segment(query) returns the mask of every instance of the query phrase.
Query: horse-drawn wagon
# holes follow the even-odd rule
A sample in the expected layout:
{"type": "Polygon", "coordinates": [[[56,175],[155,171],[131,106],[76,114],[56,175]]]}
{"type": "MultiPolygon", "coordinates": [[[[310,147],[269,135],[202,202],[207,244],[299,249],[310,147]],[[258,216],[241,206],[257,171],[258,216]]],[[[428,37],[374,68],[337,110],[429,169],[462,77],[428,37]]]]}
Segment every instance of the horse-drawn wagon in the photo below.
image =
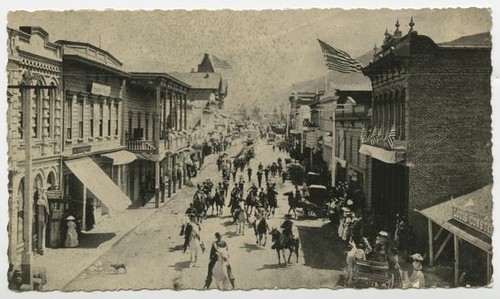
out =
{"type": "Polygon", "coordinates": [[[389,263],[371,260],[356,260],[355,265],[351,268],[351,273],[347,273],[347,284],[356,287],[367,287],[388,288],[392,288],[394,285],[394,276],[389,267],[389,263]]]}
{"type": "Polygon", "coordinates": [[[329,212],[328,199],[328,191],[326,187],[321,185],[311,185],[308,187],[309,195],[309,199],[303,199],[297,203],[297,207],[302,209],[305,215],[308,216],[310,212],[313,212],[318,218],[327,217],[329,212]]]}

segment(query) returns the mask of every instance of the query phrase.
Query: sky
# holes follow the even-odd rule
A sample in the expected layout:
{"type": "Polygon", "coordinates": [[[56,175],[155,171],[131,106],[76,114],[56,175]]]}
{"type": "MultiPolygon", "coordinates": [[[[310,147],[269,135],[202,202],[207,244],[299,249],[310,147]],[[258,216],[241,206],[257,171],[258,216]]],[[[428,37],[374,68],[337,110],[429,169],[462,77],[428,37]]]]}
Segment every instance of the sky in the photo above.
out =
{"type": "Polygon", "coordinates": [[[15,28],[22,26],[40,26],[49,33],[51,41],[63,39],[90,43],[103,48],[123,62],[126,70],[135,71],[188,72],[200,63],[205,52],[227,60],[233,67],[229,70],[224,70],[223,75],[228,81],[229,93],[225,106],[230,109],[241,105],[250,106],[257,105],[265,110],[286,102],[287,98],[276,98],[276,92],[297,82],[321,77],[328,72],[317,39],[321,39],[335,47],[343,50],[356,57],[373,50],[374,44],[381,45],[386,28],[393,33],[396,21],[399,17],[403,34],[408,33],[410,17],[414,17],[416,31],[429,36],[436,42],[450,41],[461,36],[490,31],[492,22],[488,9],[381,10],[306,9],[297,10],[233,11],[229,10],[207,11],[186,11],[182,10],[166,11],[46,11],[28,12],[24,11],[10,12],[8,16],[8,26],[15,28]]]}

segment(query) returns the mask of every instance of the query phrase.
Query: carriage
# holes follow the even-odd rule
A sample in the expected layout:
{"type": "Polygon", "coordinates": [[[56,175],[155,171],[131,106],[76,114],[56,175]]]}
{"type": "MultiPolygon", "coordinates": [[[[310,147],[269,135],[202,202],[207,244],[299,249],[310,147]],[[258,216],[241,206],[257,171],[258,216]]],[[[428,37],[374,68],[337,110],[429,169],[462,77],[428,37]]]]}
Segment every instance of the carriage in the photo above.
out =
{"type": "Polygon", "coordinates": [[[388,288],[392,288],[394,285],[394,276],[389,267],[389,263],[385,262],[369,260],[357,260],[355,265],[352,270],[352,273],[347,273],[346,277],[352,276],[349,284],[355,287],[369,287],[388,288]]]}
{"type": "Polygon", "coordinates": [[[309,200],[303,199],[297,203],[297,207],[302,209],[305,215],[308,216],[310,212],[313,212],[316,216],[320,218],[327,217],[329,213],[329,195],[328,191],[326,187],[321,185],[311,185],[307,188],[309,188],[309,200]]]}

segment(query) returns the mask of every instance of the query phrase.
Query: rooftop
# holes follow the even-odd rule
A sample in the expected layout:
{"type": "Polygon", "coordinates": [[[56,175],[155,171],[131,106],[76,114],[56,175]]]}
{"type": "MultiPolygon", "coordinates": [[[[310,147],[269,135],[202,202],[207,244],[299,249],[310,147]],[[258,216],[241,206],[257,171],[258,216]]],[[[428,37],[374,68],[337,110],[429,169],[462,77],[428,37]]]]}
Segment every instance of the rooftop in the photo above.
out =
{"type": "Polygon", "coordinates": [[[191,86],[191,89],[220,89],[222,77],[220,73],[198,73],[196,72],[186,73],[173,72],[169,74],[181,81],[186,83],[191,86]]]}

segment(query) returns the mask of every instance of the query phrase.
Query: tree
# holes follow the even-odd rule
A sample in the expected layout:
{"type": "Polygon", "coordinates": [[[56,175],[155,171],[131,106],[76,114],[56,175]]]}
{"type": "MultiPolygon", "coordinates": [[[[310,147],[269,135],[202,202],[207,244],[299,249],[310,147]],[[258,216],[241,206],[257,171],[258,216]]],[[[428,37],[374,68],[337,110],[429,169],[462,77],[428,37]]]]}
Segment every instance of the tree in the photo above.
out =
{"type": "Polygon", "coordinates": [[[260,121],[262,118],[261,112],[261,108],[258,106],[254,106],[252,110],[252,118],[257,121],[260,121]]]}
{"type": "Polygon", "coordinates": [[[305,170],[303,166],[299,164],[295,163],[288,165],[288,175],[292,183],[296,186],[301,185],[304,183],[305,177],[305,170]]]}

